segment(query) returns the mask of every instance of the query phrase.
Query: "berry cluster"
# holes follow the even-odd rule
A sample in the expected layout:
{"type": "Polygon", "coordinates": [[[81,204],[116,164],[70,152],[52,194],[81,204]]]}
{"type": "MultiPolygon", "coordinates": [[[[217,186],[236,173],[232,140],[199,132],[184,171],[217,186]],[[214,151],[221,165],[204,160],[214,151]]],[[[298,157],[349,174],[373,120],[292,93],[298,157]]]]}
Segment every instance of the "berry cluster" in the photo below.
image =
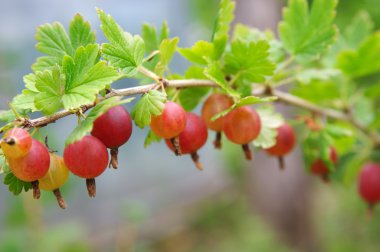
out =
{"type": "MultiPolygon", "coordinates": [[[[14,176],[23,181],[32,183],[35,199],[40,197],[39,188],[54,192],[61,207],[66,209],[66,205],[58,189],[68,180],[69,171],[78,176],[85,179],[89,196],[93,198],[96,194],[95,178],[101,175],[108,167],[118,168],[118,148],[128,141],[132,133],[132,120],[127,110],[123,106],[119,105],[110,108],[93,122],[92,133],[66,146],[64,150],[63,158],[49,151],[47,147],[35,139],[25,130],[21,128],[13,128],[5,133],[0,144],[5,157],[14,176]],[[106,148],[111,150],[109,155],[106,148]]],[[[158,136],[165,139],[166,144],[177,156],[189,154],[198,169],[202,169],[197,151],[206,143],[208,135],[208,128],[216,132],[216,138],[214,142],[215,148],[220,149],[222,145],[222,133],[233,143],[241,145],[247,160],[252,160],[252,155],[249,144],[259,136],[262,126],[259,114],[250,106],[233,107],[233,99],[226,94],[214,93],[207,98],[201,110],[201,116],[186,111],[177,103],[170,101],[165,102],[161,115],[152,116],[150,126],[152,131],[158,136]],[[231,108],[234,108],[222,117],[217,115],[231,108]]],[[[283,157],[294,149],[296,142],[295,132],[289,124],[283,123],[277,130],[276,145],[264,150],[270,155],[279,158],[281,170],[284,168],[283,157]]],[[[327,181],[331,170],[321,158],[312,163],[310,170],[327,181]]],[[[335,149],[331,146],[330,157],[335,166],[337,160],[337,154],[335,149]]],[[[375,201],[370,197],[372,205],[375,201]]]]}

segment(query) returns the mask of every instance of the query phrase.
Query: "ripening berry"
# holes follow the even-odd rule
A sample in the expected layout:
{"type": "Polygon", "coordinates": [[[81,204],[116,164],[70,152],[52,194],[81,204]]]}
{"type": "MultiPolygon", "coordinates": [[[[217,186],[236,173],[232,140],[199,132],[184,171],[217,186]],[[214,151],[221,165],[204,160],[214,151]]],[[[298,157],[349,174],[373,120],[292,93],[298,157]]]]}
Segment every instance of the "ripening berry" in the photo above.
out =
{"type": "Polygon", "coordinates": [[[96,138],[92,136],[86,136],[82,138],[82,139],[67,146],[64,151],[64,161],[68,169],[73,173],[78,176],[86,179],[88,191],[90,197],[94,197],[96,193],[95,178],[102,174],[106,168],[109,160],[106,146],[102,142],[96,138]]]}
{"type": "Polygon", "coordinates": [[[181,132],[185,129],[186,123],[186,113],[181,106],[174,102],[169,101],[165,103],[165,105],[162,114],[157,116],[153,116],[151,120],[151,129],[156,135],[165,139],[170,139],[175,147],[175,154],[180,155],[182,151],[178,145],[178,139],[176,139],[181,132]]]}
{"type": "Polygon", "coordinates": [[[44,145],[38,141],[32,138],[32,145],[28,153],[23,157],[14,159],[12,158],[7,158],[8,163],[11,170],[14,175],[19,179],[26,182],[31,182],[36,181],[44,176],[48,171],[50,163],[50,157],[48,149],[44,145]]]}
{"type": "Polygon", "coordinates": [[[233,110],[226,115],[224,122],[223,131],[227,138],[234,143],[242,145],[245,155],[248,160],[252,159],[252,155],[249,149],[249,143],[258,137],[260,133],[261,129],[261,122],[260,118],[258,114],[254,109],[249,106],[242,106],[244,107],[239,107],[233,110]]]}
{"type": "Polygon", "coordinates": [[[202,108],[201,115],[207,126],[207,127],[216,132],[216,139],[214,143],[215,148],[220,149],[221,147],[221,139],[223,128],[224,121],[225,117],[224,116],[212,121],[211,118],[221,112],[224,111],[233,105],[233,100],[228,96],[224,94],[218,94],[216,93],[209,96],[206,100],[202,108]]]}
{"type": "Polygon", "coordinates": [[[6,157],[15,159],[16,158],[20,158],[26,155],[29,151],[32,145],[32,138],[28,131],[25,130],[20,128],[15,128],[8,130],[4,135],[0,143],[3,152],[6,157]]]}
{"type": "MultiPolygon", "coordinates": [[[[321,176],[322,179],[326,182],[330,181],[329,180],[329,176],[330,172],[329,168],[322,159],[318,159],[312,163],[311,168],[311,172],[317,175],[321,176]]],[[[330,159],[334,165],[336,165],[338,161],[338,156],[336,151],[334,147],[331,146],[330,149],[330,159]]]]}
{"type": "Polygon", "coordinates": [[[60,192],[59,188],[63,186],[66,182],[69,176],[69,171],[64,162],[63,158],[55,154],[50,153],[50,166],[48,171],[45,176],[39,179],[39,185],[40,189],[48,191],[53,191],[53,192],[57,199],[59,206],[64,209],[66,208],[66,204],[60,192]]]}
{"type": "Polygon", "coordinates": [[[111,159],[110,166],[116,169],[118,166],[118,148],[128,141],[132,133],[132,121],[130,116],[128,112],[124,107],[119,105],[111,108],[106,112],[95,120],[91,135],[99,139],[106,147],[111,149],[111,159]]]}
{"type": "MultiPolygon", "coordinates": [[[[183,154],[190,154],[194,162],[198,169],[202,170],[202,166],[199,161],[199,157],[197,151],[206,143],[208,134],[206,125],[202,119],[197,115],[188,111],[186,114],[186,126],[184,130],[179,134],[179,145],[183,154]]],[[[169,148],[173,151],[175,151],[174,147],[172,143],[169,139],[166,139],[166,143],[169,148]]]]}
{"type": "Polygon", "coordinates": [[[287,154],[292,151],[296,143],[296,137],[294,131],[292,127],[286,123],[282,124],[277,130],[276,144],[270,148],[266,149],[266,152],[270,155],[279,157],[280,167],[282,170],[284,167],[283,157],[287,154]]]}
{"type": "Polygon", "coordinates": [[[359,182],[358,189],[361,196],[368,204],[370,209],[372,209],[379,201],[380,203],[380,164],[372,163],[368,163],[363,166],[363,167],[360,173],[359,178],[359,182]]]}

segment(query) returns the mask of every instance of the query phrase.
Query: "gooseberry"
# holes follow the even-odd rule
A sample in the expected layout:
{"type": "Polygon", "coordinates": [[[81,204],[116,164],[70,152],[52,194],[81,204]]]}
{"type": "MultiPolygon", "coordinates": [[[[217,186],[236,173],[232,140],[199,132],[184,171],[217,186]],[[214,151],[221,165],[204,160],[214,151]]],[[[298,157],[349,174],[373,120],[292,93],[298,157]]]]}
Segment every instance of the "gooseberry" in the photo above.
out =
{"type": "Polygon", "coordinates": [[[223,111],[227,109],[233,105],[233,101],[228,95],[222,94],[214,93],[207,98],[202,108],[201,115],[206,124],[208,128],[216,132],[216,137],[214,143],[214,148],[221,149],[221,141],[224,121],[225,117],[223,116],[213,121],[212,122],[212,117],[223,111]]]}
{"type": "Polygon", "coordinates": [[[109,109],[102,115],[95,120],[91,134],[93,136],[97,138],[108,148],[110,148],[111,159],[110,166],[116,169],[118,166],[118,148],[128,141],[132,133],[132,121],[130,116],[127,110],[123,106],[119,105],[109,109]]]}
{"type": "Polygon", "coordinates": [[[64,151],[64,161],[68,169],[73,173],[78,176],[86,179],[86,181],[89,197],[95,197],[96,193],[96,189],[95,178],[102,174],[106,168],[108,164],[109,159],[106,146],[98,139],[92,136],[85,136],[80,140],[68,145],[64,151]]]}
{"type": "Polygon", "coordinates": [[[20,158],[26,155],[29,151],[32,145],[32,138],[28,131],[25,130],[21,128],[15,128],[8,130],[4,135],[0,143],[0,145],[3,151],[4,155],[8,158],[17,159],[15,158],[20,158]]]}
{"type": "Polygon", "coordinates": [[[236,108],[227,114],[224,120],[223,131],[227,138],[234,143],[241,144],[245,154],[246,159],[251,160],[252,158],[252,154],[249,148],[248,144],[252,141],[257,138],[260,133],[261,129],[261,122],[260,118],[258,114],[254,109],[249,106],[244,106],[236,108]]]}
{"type": "MultiPolygon", "coordinates": [[[[327,164],[321,159],[318,159],[314,161],[311,166],[311,172],[317,175],[321,176],[322,179],[326,182],[330,181],[329,180],[330,169],[329,168],[327,164]]],[[[338,156],[336,151],[334,147],[331,146],[330,149],[330,159],[334,165],[336,165],[338,161],[338,156]]]]}
{"type": "MultiPolygon", "coordinates": [[[[184,130],[178,136],[179,140],[179,144],[182,154],[190,154],[193,161],[198,169],[202,170],[202,165],[199,161],[199,156],[197,152],[202,146],[206,143],[208,134],[206,125],[202,119],[202,118],[195,114],[187,111],[186,116],[186,126],[184,130]]],[[[172,151],[176,151],[172,143],[169,139],[166,139],[166,144],[172,151]]]]}

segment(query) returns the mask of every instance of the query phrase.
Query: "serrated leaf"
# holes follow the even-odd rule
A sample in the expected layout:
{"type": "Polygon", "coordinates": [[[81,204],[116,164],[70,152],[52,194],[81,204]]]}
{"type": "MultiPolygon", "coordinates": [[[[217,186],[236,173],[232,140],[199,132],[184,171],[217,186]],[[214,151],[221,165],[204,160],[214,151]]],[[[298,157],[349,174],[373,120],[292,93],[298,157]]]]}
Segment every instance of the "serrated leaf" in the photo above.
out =
{"type": "Polygon", "coordinates": [[[142,96],[141,98],[135,105],[131,112],[131,115],[134,120],[136,125],[141,128],[150,125],[152,115],[159,115],[162,113],[165,103],[167,99],[166,95],[156,90],[152,90],[142,96]]]}
{"type": "Polygon", "coordinates": [[[68,109],[77,108],[84,104],[93,102],[100,91],[104,89],[114,81],[118,79],[119,76],[116,70],[109,66],[103,61],[99,61],[99,46],[91,44],[85,47],[79,47],[73,57],[66,55],[63,61],[63,69],[57,66],[52,70],[37,73],[36,83],[36,87],[40,93],[36,95],[35,102],[36,107],[44,113],[48,115],[55,112],[62,107],[68,109]]]}
{"type": "Polygon", "coordinates": [[[159,142],[163,139],[161,138],[155,134],[152,130],[149,130],[149,131],[145,139],[144,144],[144,148],[146,148],[154,142],[159,142]]]}
{"type": "Polygon", "coordinates": [[[261,40],[267,40],[270,47],[269,50],[269,59],[273,62],[280,62],[284,60],[285,56],[285,51],[281,42],[277,39],[273,33],[269,31],[263,32],[258,29],[249,27],[245,25],[239,23],[235,25],[233,36],[233,40],[242,40],[248,43],[251,42],[257,42],[261,40]]]}
{"type": "Polygon", "coordinates": [[[86,46],[90,44],[94,44],[95,42],[95,32],[90,30],[92,29],[91,28],[89,22],[84,21],[83,17],[79,14],[76,14],[70,24],[69,31],[70,29],[70,39],[72,46],[75,50],[81,46],[86,46]]]}
{"type": "Polygon", "coordinates": [[[225,76],[218,62],[214,62],[210,61],[207,67],[204,71],[204,75],[208,78],[216,83],[227,93],[231,96],[238,98],[240,97],[240,94],[236,91],[230,87],[230,86],[225,79],[225,76]]]}
{"type": "Polygon", "coordinates": [[[284,122],[284,119],[281,114],[278,113],[274,111],[273,107],[269,106],[265,107],[261,107],[255,110],[258,112],[261,122],[261,130],[259,135],[253,142],[254,146],[263,148],[264,149],[270,148],[276,144],[277,130],[277,128],[281,126],[284,122]]]}
{"type": "Polygon", "coordinates": [[[4,184],[8,186],[10,192],[11,192],[15,195],[19,195],[22,191],[23,189],[26,193],[30,188],[31,190],[32,186],[30,182],[25,182],[20,180],[13,175],[13,173],[9,172],[4,178],[4,184]]]}
{"type": "Polygon", "coordinates": [[[106,37],[110,43],[106,43],[102,45],[102,51],[105,57],[113,66],[122,70],[127,76],[132,77],[138,72],[137,68],[142,64],[145,52],[145,46],[144,41],[141,37],[137,35],[133,36],[129,33],[124,31],[116,22],[110,15],[106,15],[103,10],[97,9],[98,16],[101,22],[101,28],[106,37]]]}
{"type": "Polygon", "coordinates": [[[175,38],[171,39],[164,39],[161,43],[159,47],[159,53],[160,51],[159,60],[155,67],[155,71],[154,72],[160,76],[162,76],[167,68],[176,50],[177,44],[179,40],[176,36],[175,38]]]}
{"type": "Polygon", "coordinates": [[[288,5],[283,12],[283,20],[279,25],[279,32],[281,40],[283,41],[284,47],[300,61],[308,61],[316,59],[319,55],[325,51],[329,45],[333,43],[336,33],[337,33],[336,28],[333,24],[337,2],[336,0],[315,0],[309,10],[308,0],[290,0],[288,5]]]}
{"type": "Polygon", "coordinates": [[[231,22],[233,21],[234,17],[235,2],[234,2],[230,0],[221,0],[218,15],[215,24],[213,36],[213,41],[219,38],[224,36],[228,36],[229,31],[231,22]]]}
{"type": "Polygon", "coordinates": [[[146,51],[148,54],[158,49],[159,44],[158,39],[156,28],[152,25],[145,23],[142,25],[141,35],[145,43],[146,51]]]}
{"type": "Polygon", "coordinates": [[[231,47],[231,51],[226,54],[225,61],[225,69],[227,74],[238,76],[240,78],[248,81],[260,83],[265,81],[265,77],[273,75],[275,69],[275,65],[269,60],[269,45],[267,41],[262,40],[255,42],[246,42],[241,40],[237,40],[232,42],[231,47]]]}
{"type": "Polygon", "coordinates": [[[65,55],[73,56],[78,47],[95,43],[95,32],[92,32],[89,23],[84,21],[82,15],[76,14],[70,24],[69,33],[69,37],[67,34],[63,26],[59,23],[47,24],[43,25],[38,28],[36,38],[38,42],[36,46],[37,50],[48,55],[37,58],[36,62],[32,66],[33,72],[38,72],[46,70],[52,70],[55,65],[62,66],[62,60],[65,55]]]}
{"type": "Polygon", "coordinates": [[[92,130],[94,121],[99,117],[109,110],[112,107],[131,102],[134,98],[124,99],[126,100],[121,100],[120,101],[121,97],[111,97],[101,102],[94,107],[87,115],[85,120],[81,121],[78,125],[70,134],[66,140],[65,144],[66,146],[77,141],[81,139],[86,135],[92,130]]]}
{"type": "Polygon", "coordinates": [[[196,64],[203,65],[207,65],[207,61],[206,57],[211,59],[214,54],[214,45],[211,43],[206,41],[200,40],[195,43],[191,48],[179,48],[178,51],[182,56],[191,62],[196,64]]]}
{"type": "Polygon", "coordinates": [[[37,50],[43,53],[56,58],[62,59],[66,55],[73,55],[74,51],[69,38],[62,24],[56,22],[52,24],[46,24],[41,26],[37,29],[37,33],[36,38],[38,42],[36,46],[37,50]]]}
{"type": "Polygon", "coordinates": [[[298,81],[304,84],[309,84],[313,80],[328,80],[333,77],[338,76],[342,72],[337,69],[332,68],[320,69],[311,68],[303,71],[297,74],[296,77],[298,81]]]}
{"type": "Polygon", "coordinates": [[[380,61],[378,60],[380,57],[380,31],[368,37],[364,42],[362,42],[357,50],[350,50],[344,51],[338,56],[337,65],[339,69],[340,69],[347,75],[354,78],[360,77],[376,73],[380,71],[380,61]]]}

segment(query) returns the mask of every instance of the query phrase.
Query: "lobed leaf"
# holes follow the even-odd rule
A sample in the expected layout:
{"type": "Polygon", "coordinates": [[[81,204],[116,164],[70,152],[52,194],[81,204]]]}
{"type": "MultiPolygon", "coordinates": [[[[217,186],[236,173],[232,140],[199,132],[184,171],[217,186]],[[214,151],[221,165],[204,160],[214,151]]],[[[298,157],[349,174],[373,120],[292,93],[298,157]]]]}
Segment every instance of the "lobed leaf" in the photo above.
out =
{"type": "Polygon", "coordinates": [[[165,103],[167,99],[166,95],[156,90],[152,90],[142,96],[141,98],[135,105],[131,112],[131,115],[135,122],[138,127],[143,128],[150,125],[152,115],[159,115],[162,113],[165,103]]]}
{"type": "Polygon", "coordinates": [[[309,10],[308,0],[290,0],[288,5],[283,12],[283,20],[279,25],[279,31],[280,37],[283,42],[285,48],[301,62],[310,61],[317,58],[326,50],[328,46],[332,44],[337,33],[337,30],[333,23],[335,15],[335,9],[337,5],[337,0],[315,0],[309,10]]]}
{"type": "Polygon", "coordinates": [[[127,76],[131,77],[137,74],[137,69],[143,62],[144,55],[145,51],[145,45],[144,41],[141,37],[137,35],[133,36],[129,33],[124,31],[116,22],[110,15],[106,15],[103,10],[97,9],[98,14],[101,22],[101,28],[106,37],[110,43],[106,43],[102,45],[102,51],[105,57],[111,64],[113,66],[122,70],[127,76]]]}
{"type": "Polygon", "coordinates": [[[161,43],[159,47],[159,53],[160,51],[159,60],[155,67],[155,71],[154,72],[160,76],[162,76],[167,68],[176,50],[179,39],[176,37],[172,39],[164,39],[161,43]]]}
{"type": "Polygon", "coordinates": [[[247,81],[260,83],[265,81],[265,77],[273,75],[275,69],[275,65],[269,60],[269,45],[267,41],[262,40],[255,42],[246,42],[241,40],[237,40],[232,42],[231,47],[231,51],[226,54],[225,63],[225,69],[226,73],[237,76],[241,79],[247,80],[247,81]]]}

